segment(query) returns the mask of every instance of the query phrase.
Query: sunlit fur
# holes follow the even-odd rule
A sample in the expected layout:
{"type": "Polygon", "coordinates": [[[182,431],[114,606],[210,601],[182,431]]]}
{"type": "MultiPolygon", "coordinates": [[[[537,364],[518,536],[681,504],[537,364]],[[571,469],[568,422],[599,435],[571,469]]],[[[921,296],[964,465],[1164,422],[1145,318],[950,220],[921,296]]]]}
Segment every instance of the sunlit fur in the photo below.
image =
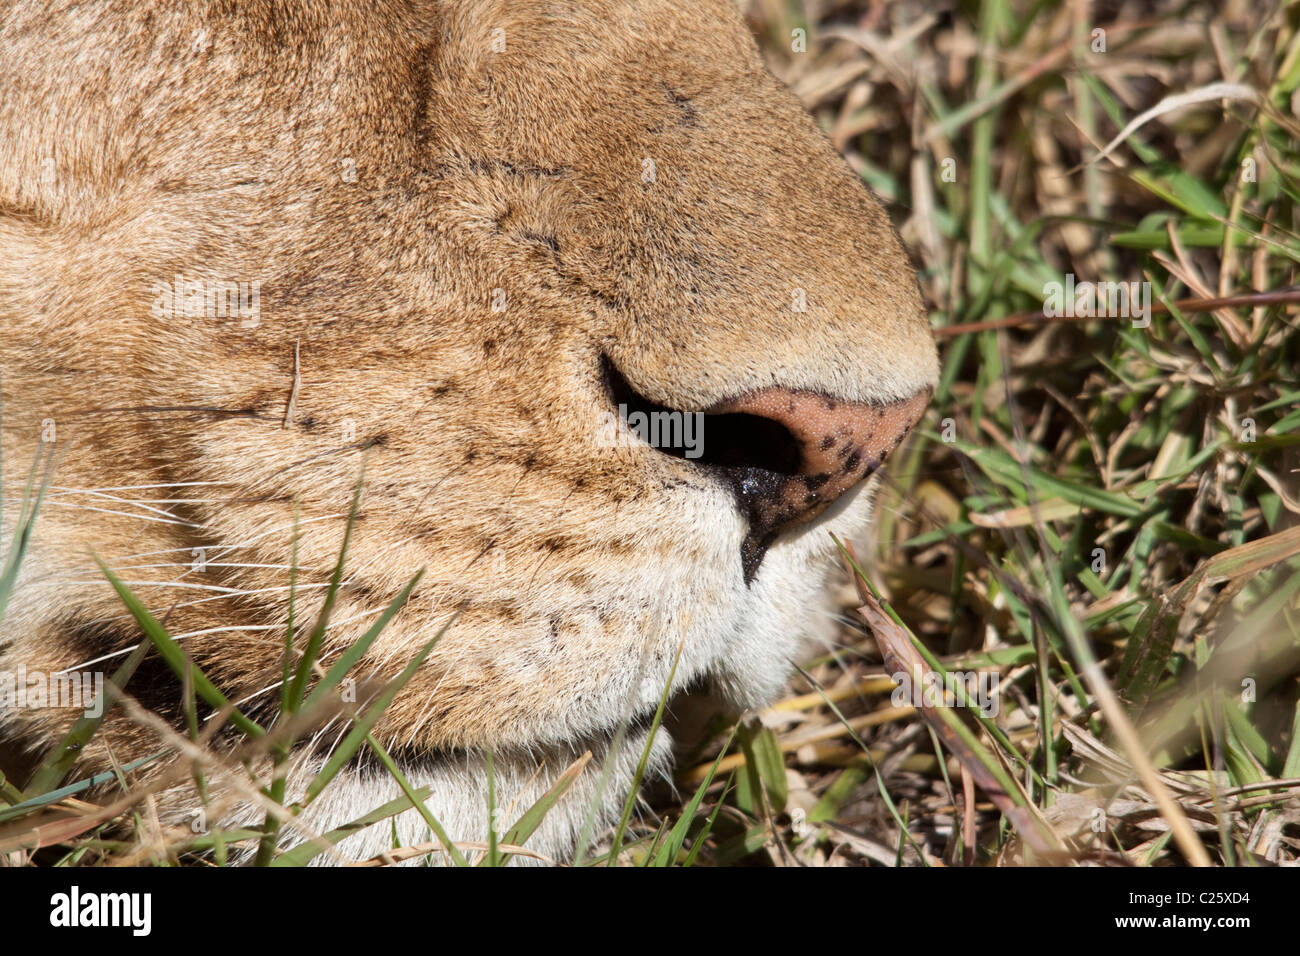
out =
{"type": "MultiPolygon", "coordinates": [[[[562,3],[231,0],[206,4],[12,4],[0,9],[0,324],[6,531],[11,530],[27,466],[48,437],[58,466],[1,633],[5,667],[114,669],[141,636],[91,557],[116,569],[228,697],[269,723],[278,703],[294,532],[298,528],[296,619],[305,630],[322,600],[364,458],[364,493],[323,654],[326,665],[355,640],[420,567],[425,578],[360,666],[362,698],[399,671],[456,612],[459,617],[374,730],[460,840],[482,839],[487,816],[482,753],[492,747],[505,801],[522,808],[588,747],[598,758],[529,845],[562,860],[587,817],[612,733],[652,712],[680,649],[673,690],[702,687],[733,708],[762,704],[779,691],[801,646],[826,626],[833,547],[828,532],[860,533],[869,512],[865,493],[774,544],[748,587],[737,556],[746,526],[728,491],[693,463],[638,444],[603,448],[594,440],[609,400],[599,371],[604,354],[649,401],[693,411],[764,386],[781,385],[863,402],[904,399],[936,381],[936,357],[913,275],[888,219],[788,92],[769,75],[730,0],[562,3]],[[157,314],[158,287],[176,278],[261,284],[258,319],[157,314]]],[[[319,832],[398,795],[386,774],[350,768],[307,819],[319,832]]],[[[115,709],[80,768],[94,770],[158,750],[159,736],[115,709]]],[[[7,737],[30,756],[44,752],[71,724],[68,711],[20,709],[4,715],[7,737]]],[[[177,722],[180,687],[161,664],[146,664],[128,689],[177,722]]],[[[604,825],[625,796],[637,752],[610,763],[595,822],[604,825]]],[[[337,719],[306,742],[295,760],[317,765],[347,730],[337,719]]],[[[350,857],[392,846],[386,826],[342,844],[350,857]]],[[[198,804],[192,786],[163,800],[174,820],[198,804]]],[[[406,840],[428,838],[414,813],[401,818],[406,840]]]]}

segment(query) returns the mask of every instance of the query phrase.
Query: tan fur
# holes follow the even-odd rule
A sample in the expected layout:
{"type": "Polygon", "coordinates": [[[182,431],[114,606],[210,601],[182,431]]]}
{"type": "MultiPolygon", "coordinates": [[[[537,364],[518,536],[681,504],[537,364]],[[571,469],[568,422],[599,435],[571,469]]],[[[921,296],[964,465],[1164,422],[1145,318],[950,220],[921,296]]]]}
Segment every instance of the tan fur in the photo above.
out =
{"type": "MultiPolygon", "coordinates": [[[[734,706],[758,705],[776,692],[800,643],[816,629],[832,558],[828,529],[861,529],[865,497],[776,542],[750,586],[736,557],[744,523],[726,491],[692,464],[645,447],[599,448],[592,436],[608,402],[599,373],[604,354],[648,400],[692,412],[773,384],[875,404],[907,398],[936,382],[936,357],[912,273],[887,218],[789,94],[769,75],[730,2],[565,2],[213,2],[0,6],[0,333],[7,530],[11,528],[24,469],[53,421],[59,468],[5,623],[3,667],[61,669],[132,646],[140,636],[90,557],[96,553],[119,572],[233,700],[265,690],[247,706],[270,720],[278,694],[295,502],[299,502],[299,621],[312,619],[342,540],[345,514],[364,457],[366,486],[325,660],[351,644],[419,567],[428,569],[413,599],[378,640],[361,672],[391,678],[455,611],[461,615],[376,730],[412,766],[491,745],[521,780],[540,763],[552,778],[569,754],[606,741],[620,722],[653,707],[681,646],[675,688],[704,685],[734,706]],[[174,278],[261,283],[257,325],[229,317],[156,316],[157,286],[174,278]]],[[[9,735],[34,753],[49,746],[72,720],[65,710],[5,714],[9,735]]],[[[114,711],[103,734],[119,762],[157,749],[157,738],[114,711]]],[[[451,817],[482,798],[464,781],[437,799],[451,817]]],[[[572,825],[549,838],[555,854],[573,841],[572,825]]],[[[101,744],[86,753],[86,768],[104,766],[101,744]]]]}

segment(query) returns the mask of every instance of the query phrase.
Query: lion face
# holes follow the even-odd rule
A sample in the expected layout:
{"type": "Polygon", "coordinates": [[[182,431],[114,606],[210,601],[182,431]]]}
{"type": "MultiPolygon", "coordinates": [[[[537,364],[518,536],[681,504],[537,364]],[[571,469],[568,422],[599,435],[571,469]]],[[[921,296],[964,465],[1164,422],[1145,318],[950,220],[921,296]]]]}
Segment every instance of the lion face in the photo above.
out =
{"type": "MultiPolygon", "coordinates": [[[[300,622],[323,596],[364,462],[363,489],[324,657],[348,647],[420,567],[424,578],[362,664],[377,676],[395,675],[453,615],[459,615],[375,730],[412,764],[488,747],[532,756],[598,747],[620,725],[653,709],[676,663],[673,688],[704,687],[740,708],[771,699],[802,642],[817,631],[835,551],[829,532],[853,536],[868,517],[864,480],[920,416],[936,377],[936,356],[911,269],[886,217],[793,99],[767,72],[730,2],[504,3],[229,3],[204,15],[151,2],[113,13],[15,8],[0,25],[0,305],[5,459],[12,475],[43,439],[57,447],[57,476],[4,628],[9,658],[54,671],[132,647],[139,635],[90,559],[92,551],[117,570],[229,696],[253,711],[276,704],[292,563],[300,622]]],[[[9,719],[24,741],[48,740],[63,718],[23,712],[9,719]]],[[[144,750],[146,731],[110,719],[123,748],[144,750]]]]}

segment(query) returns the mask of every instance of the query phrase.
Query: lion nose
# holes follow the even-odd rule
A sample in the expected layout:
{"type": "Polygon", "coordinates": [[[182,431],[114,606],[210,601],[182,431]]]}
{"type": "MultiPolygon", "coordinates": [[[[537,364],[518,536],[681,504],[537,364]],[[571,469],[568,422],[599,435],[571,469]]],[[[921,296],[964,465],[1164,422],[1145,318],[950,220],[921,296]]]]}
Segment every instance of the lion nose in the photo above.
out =
{"type": "Polygon", "coordinates": [[[871,475],[921,418],[933,391],[928,388],[906,399],[881,404],[846,401],[811,392],[769,387],[708,408],[708,414],[726,418],[708,418],[704,437],[706,449],[713,438],[708,427],[728,422],[730,461],[714,461],[729,482],[740,507],[749,520],[749,532],[741,554],[745,580],[751,580],[772,540],[781,532],[813,520],[847,492],[871,475]],[[777,448],[783,431],[785,448],[777,448]]]}

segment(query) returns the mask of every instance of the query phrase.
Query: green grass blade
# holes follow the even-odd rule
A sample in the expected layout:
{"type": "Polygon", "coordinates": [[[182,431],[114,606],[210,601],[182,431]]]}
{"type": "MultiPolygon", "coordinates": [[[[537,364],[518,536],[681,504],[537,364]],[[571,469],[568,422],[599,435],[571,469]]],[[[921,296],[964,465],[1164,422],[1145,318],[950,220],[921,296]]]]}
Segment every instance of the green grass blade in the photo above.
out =
{"type": "Polygon", "coordinates": [[[608,859],[608,865],[615,865],[622,845],[622,841],[636,801],[639,795],[639,789],[648,763],[654,740],[661,723],[682,651],[682,645],[679,645],[669,675],[662,692],[636,769],[628,796],[625,802],[621,817],[613,838],[608,859]]]}
{"type": "Polygon", "coordinates": [[[326,764],[308,786],[304,802],[309,803],[317,797],[325,787],[352,758],[397,694],[414,675],[445,631],[445,627],[429,641],[394,680],[390,682],[377,701],[355,720],[354,725],[340,745],[335,748],[326,764]]]}
{"type": "MultiPolygon", "coordinates": [[[[591,753],[587,752],[564,771],[552,786],[510,828],[500,840],[504,843],[521,847],[541,824],[546,815],[550,812],[581,774],[591,759],[591,753]]],[[[501,862],[507,862],[512,854],[503,854],[501,862]]]]}
{"type": "Polygon", "coordinates": [[[190,663],[184,651],[130,590],[108,567],[102,560],[96,556],[95,560],[145,634],[153,644],[164,661],[182,681],[187,671],[191,674],[195,690],[209,705],[218,710],[231,708],[229,720],[240,730],[251,737],[261,737],[265,735],[265,730],[234,707],[197,666],[190,663]]]}
{"type": "Polygon", "coordinates": [[[118,699],[151,645],[147,639],[141,642],[122,665],[114,673],[103,691],[103,699],[98,716],[84,716],[77,720],[58,748],[38,769],[28,784],[27,791],[34,796],[55,788],[62,781],[99,728],[102,722],[118,699]]]}
{"type": "MultiPolygon", "coordinates": [[[[411,808],[415,803],[428,798],[430,794],[429,788],[421,788],[410,795],[404,795],[389,802],[352,821],[321,835],[321,839],[333,846],[350,836],[370,826],[395,816],[411,808]]],[[[278,855],[270,865],[274,867],[294,867],[303,866],[328,849],[310,841],[298,845],[278,855]]]]}

